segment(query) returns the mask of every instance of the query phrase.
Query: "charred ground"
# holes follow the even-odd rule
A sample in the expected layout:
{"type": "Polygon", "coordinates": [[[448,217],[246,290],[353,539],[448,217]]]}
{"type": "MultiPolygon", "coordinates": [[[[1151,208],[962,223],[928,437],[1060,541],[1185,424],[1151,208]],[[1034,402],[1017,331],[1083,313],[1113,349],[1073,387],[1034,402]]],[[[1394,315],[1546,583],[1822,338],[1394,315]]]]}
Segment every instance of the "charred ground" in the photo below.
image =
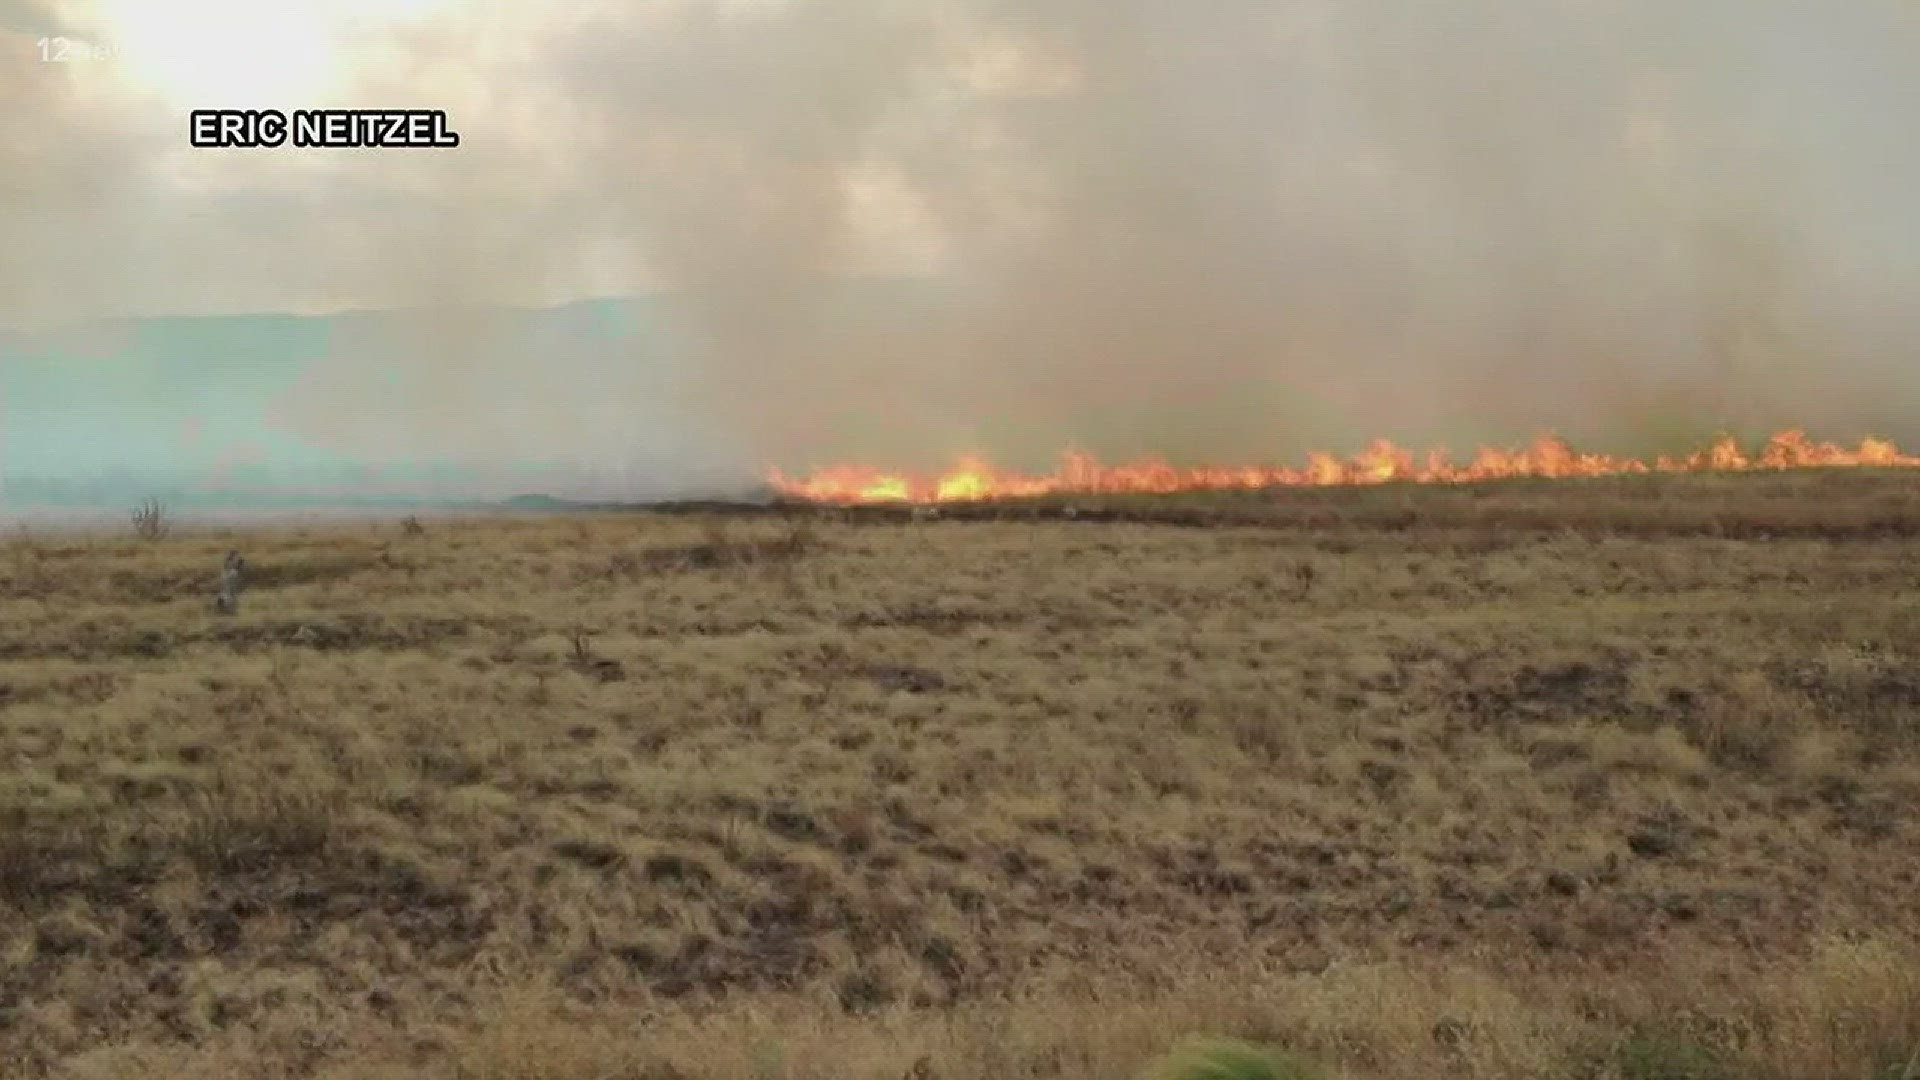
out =
{"type": "Polygon", "coordinates": [[[1039,501],[939,509],[698,506],[545,518],[225,533],[182,525],[166,538],[14,536],[0,559],[0,1059],[7,1072],[524,1076],[1108,1076],[1130,1072],[1186,1031],[1208,1030],[1286,1044],[1347,1075],[1893,1076],[1920,1047],[1920,827],[1920,486],[1910,475],[1843,472],[1039,501]],[[257,573],[237,618],[211,613],[212,572],[237,544],[257,573]]]}

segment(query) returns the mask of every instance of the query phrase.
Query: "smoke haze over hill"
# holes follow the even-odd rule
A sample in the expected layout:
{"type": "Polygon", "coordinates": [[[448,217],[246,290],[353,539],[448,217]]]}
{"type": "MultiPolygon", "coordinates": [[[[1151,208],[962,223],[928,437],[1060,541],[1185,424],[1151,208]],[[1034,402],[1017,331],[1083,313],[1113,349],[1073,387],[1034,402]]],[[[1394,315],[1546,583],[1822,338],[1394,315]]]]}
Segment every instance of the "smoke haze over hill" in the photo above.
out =
{"type": "Polygon", "coordinates": [[[107,374],[130,347],[110,317],[385,308],[404,317],[329,328],[272,392],[232,392],[239,355],[171,368],[146,404],[183,428],[257,426],[305,453],[376,461],[557,459],[753,471],[852,456],[926,467],[966,450],[1041,464],[1069,444],[1114,457],[1156,451],[1184,460],[1265,460],[1387,436],[1416,445],[1522,439],[1543,428],[1611,444],[1801,424],[1835,437],[1919,435],[1920,145],[1909,131],[1920,96],[1920,13],[1898,0],[1822,5],[1771,0],[1186,4],[1100,0],[787,1],[568,5],[564,14],[445,0],[390,18],[364,4],[328,16],[339,70],[323,101],[220,100],[206,105],[447,108],[464,144],[449,152],[189,151],[184,105],[139,84],[137,65],[38,63],[33,42],[43,34],[112,35],[108,9],[84,1],[0,4],[0,318],[17,374],[0,374],[8,454],[121,394],[107,374]],[[644,321],[529,331],[513,308],[610,295],[646,296],[644,321]]]}

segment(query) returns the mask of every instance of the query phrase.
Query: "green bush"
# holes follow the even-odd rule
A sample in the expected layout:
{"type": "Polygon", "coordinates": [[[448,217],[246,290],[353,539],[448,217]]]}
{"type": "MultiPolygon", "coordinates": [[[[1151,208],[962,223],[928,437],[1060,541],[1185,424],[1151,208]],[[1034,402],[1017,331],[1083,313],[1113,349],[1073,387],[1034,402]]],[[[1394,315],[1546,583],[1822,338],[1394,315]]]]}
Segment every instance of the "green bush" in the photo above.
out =
{"type": "Polygon", "coordinates": [[[1155,1064],[1146,1074],[1146,1080],[1328,1080],[1329,1074],[1317,1065],[1299,1056],[1234,1040],[1208,1038],[1191,1041],[1155,1064]]]}
{"type": "Polygon", "coordinates": [[[1674,1034],[1654,1032],[1641,1032],[1628,1037],[1616,1048],[1615,1061],[1619,1075],[1625,1080],[1727,1080],[1733,1073],[1722,1056],[1709,1046],[1674,1034]]]}

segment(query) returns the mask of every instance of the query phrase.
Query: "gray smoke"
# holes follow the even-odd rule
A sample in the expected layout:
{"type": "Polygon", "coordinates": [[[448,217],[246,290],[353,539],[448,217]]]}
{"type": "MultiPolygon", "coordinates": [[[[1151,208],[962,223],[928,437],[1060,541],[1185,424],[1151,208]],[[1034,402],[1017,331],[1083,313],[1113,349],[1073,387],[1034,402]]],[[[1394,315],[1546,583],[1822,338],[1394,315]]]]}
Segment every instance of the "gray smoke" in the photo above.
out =
{"type": "MultiPolygon", "coordinates": [[[[1154,450],[1187,460],[1272,459],[1389,436],[1414,445],[1520,440],[1547,428],[1608,447],[1800,424],[1832,437],[1919,436],[1920,144],[1910,133],[1920,89],[1920,14],[1905,0],[1826,5],[1775,0],[1493,0],[1180,4],[1167,0],[661,0],[516,23],[484,4],[358,39],[359,82],[340,104],[449,108],[466,144],[453,154],[369,153],[326,161],[181,159],[183,117],[131,119],[17,64],[0,70],[2,240],[80,237],[54,259],[0,254],[0,317],[325,303],[409,309],[405,331],[343,345],[282,410],[302,435],[399,455],[505,452],[592,459],[626,455],[662,415],[681,418],[681,451],[750,468],[858,457],[929,467],[967,449],[1034,466],[1070,444],[1116,458],[1154,450]],[[591,290],[656,289],[662,348],[570,355],[568,341],[526,341],[488,312],[591,290]],[[165,164],[191,172],[232,164],[216,194],[181,195],[165,164]]],[[[0,27],[32,21],[0,6],[0,27]]]]}

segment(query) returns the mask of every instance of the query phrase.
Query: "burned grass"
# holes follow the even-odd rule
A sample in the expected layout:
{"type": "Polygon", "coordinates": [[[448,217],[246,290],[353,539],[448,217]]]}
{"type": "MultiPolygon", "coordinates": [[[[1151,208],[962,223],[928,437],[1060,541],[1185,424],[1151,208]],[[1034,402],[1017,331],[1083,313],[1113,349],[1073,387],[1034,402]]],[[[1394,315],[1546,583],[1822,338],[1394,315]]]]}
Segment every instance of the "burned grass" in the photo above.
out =
{"type": "Polygon", "coordinates": [[[1204,506],[1206,528],[983,506],[941,516],[628,514],[433,524],[384,556],[392,528],[197,536],[187,520],[156,541],[69,537],[0,552],[0,833],[0,1071],[10,1075],[1107,1077],[1206,1057],[1168,1053],[1194,1032],[1234,1037],[1258,1059],[1348,1076],[1896,1076],[1920,1043],[1920,924],[1909,898],[1920,885],[1919,569],[1909,543],[1861,524],[1905,519],[1913,495],[1880,477],[1787,475],[1565,486],[1251,495],[1204,506]],[[265,578],[233,619],[150,583],[192,580],[237,545],[265,578]],[[1841,533],[1791,537],[1810,497],[1841,533]]]}

